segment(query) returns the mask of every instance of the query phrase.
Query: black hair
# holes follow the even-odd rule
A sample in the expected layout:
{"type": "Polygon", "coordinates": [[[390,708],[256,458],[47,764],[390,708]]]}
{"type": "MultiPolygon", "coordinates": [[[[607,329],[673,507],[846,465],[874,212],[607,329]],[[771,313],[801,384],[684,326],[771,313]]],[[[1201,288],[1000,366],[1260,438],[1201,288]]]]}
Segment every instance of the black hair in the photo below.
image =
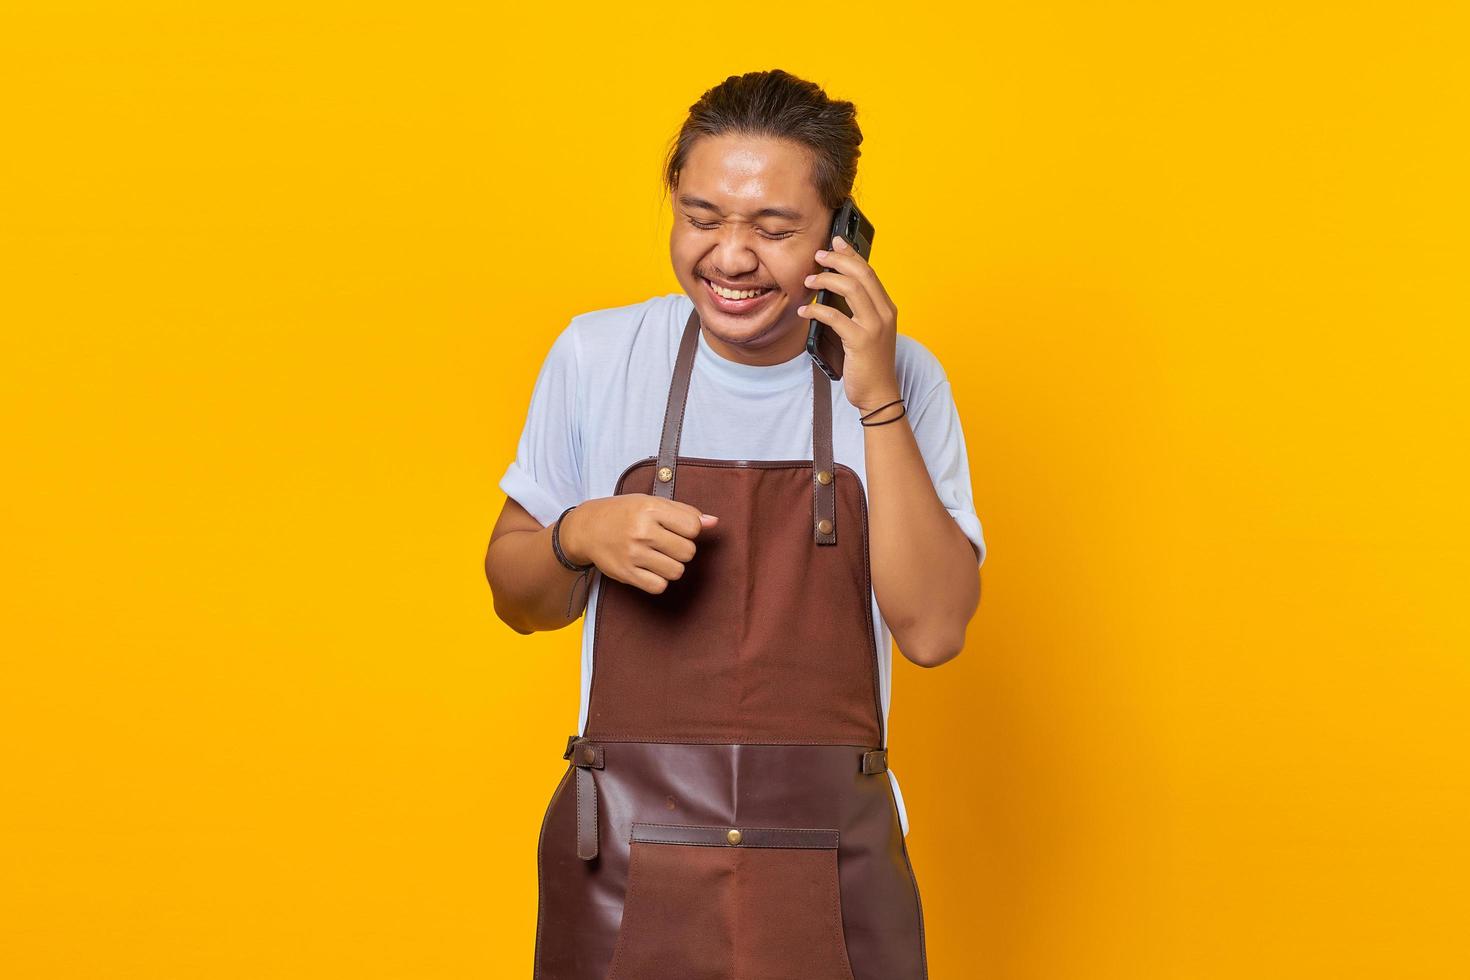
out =
{"type": "Polygon", "coordinates": [[[689,114],[669,148],[664,167],[663,182],[666,192],[673,192],[692,146],[702,137],[730,134],[788,140],[802,147],[810,157],[812,179],[825,206],[835,211],[853,191],[862,139],[853,102],[830,99],[820,86],[779,69],[730,76],[704,93],[689,109],[689,114]]]}

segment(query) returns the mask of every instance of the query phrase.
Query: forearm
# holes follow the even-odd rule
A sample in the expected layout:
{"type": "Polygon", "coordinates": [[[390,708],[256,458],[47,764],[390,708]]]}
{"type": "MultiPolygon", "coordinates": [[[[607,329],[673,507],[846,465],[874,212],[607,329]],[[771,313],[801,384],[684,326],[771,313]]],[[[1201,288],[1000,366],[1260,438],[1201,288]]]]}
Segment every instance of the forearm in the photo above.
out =
{"type": "MultiPolygon", "coordinates": [[[[969,539],[939,499],[906,414],[893,423],[864,426],[871,561],[875,598],[901,652],[910,660],[924,666],[936,666],[956,656],[963,645],[966,626],[977,608],[979,597],[979,576],[976,553],[969,539]]],[[[894,417],[899,406],[879,413],[872,422],[894,417]]]]}
{"type": "MultiPolygon", "coordinates": [[[[500,618],[519,633],[559,629],[578,619],[585,606],[593,569],[584,574],[565,568],[555,556],[551,544],[551,526],[536,530],[508,531],[491,541],[485,559],[485,573],[492,590],[495,611],[500,618]]],[[[559,539],[564,552],[576,564],[586,560],[574,554],[568,540],[575,510],[563,520],[559,539]]]]}

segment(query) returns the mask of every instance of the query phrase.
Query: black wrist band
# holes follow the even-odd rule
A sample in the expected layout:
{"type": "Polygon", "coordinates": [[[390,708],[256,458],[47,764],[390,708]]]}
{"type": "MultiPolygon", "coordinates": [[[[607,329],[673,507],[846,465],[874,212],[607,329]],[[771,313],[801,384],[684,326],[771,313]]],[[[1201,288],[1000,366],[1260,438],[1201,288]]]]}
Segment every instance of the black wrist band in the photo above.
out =
{"type": "Polygon", "coordinates": [[[593,563],[579,564],[574,563],[566,556],[561,547],[559,539],[559,531],[562,520],[577,505],[573,505],[562,512],[560,516],[553,522],[551,539],[553,552],[561,564],[569,570],[581,572],[593,568],[593,563]]]}
{"type": "Polygon", "coordinates": [[[903,398],[898,398],[865,414],[860,416],[860,421],[868,418],[885,408],[903,401],[903,398]]]}
{"type": "Polygon", "coordinates": [[[878,422],[859,422],[865,427],[869,427],[883,425],[898,421],[906,415],[906,406],[896,417],[878,422]]]}

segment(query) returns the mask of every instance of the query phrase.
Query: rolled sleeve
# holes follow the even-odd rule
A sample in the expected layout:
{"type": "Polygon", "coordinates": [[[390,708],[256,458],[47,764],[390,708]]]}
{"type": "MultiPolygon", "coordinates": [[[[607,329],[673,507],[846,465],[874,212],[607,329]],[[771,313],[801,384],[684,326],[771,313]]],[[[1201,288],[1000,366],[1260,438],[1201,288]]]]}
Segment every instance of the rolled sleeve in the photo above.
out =
{"type": "Polygon", "coordinates": [[[985,562],[986,550],[982,525],[974,505],[967,453],[962,427],[949,382],[945,379],[923,401],[913,416],[911,425],[938,497],[972,543],[977,553],[977,568],[985,562]]]}
{"type": "Polygon", "coordinates": [[[573,320],[554,341],[541,367],[534,385],[524,426],[518,443],[516,457],[508,466],[498,485],[507,496],[514,499],[544,526],[551,524],[563,510],[587,499],[584,490],[579,407],[579,359],[573,320]]]}
{"type": "Polygon", "coordinates": [[[546,488],[538,484],[527,468],[514,460],[507,468],[498,485],[506,496],[515,500],[545,527],[550,525],[566,508],[581,501],[560,502],[568,498],[557,496],[546,488]]]}

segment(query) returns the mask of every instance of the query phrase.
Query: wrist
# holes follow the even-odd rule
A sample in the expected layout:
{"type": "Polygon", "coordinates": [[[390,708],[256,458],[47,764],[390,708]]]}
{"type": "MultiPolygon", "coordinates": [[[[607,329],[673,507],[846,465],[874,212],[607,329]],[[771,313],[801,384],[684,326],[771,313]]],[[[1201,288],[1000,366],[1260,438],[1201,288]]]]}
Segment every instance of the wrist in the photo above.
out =
{"type": "Polygon", "coordinates": [[[871,397],[863,399],[861,403],[854,402],[854,406],[858,411],[860,416],[867,415],[887,405],[889,411],[897,412],[902,402],[902,392],[896,387],[886,392],[881,392],[871,397]],[[896,405],[889,404],[896,401],[900,403],[896,405]]]}
{"type": "Polygon", "coordinates": [[[856,406],[859,412],[859,424],[869,429],[875,425],[897,420],[907,411],[904,400],[899,392],[895,391],[889,395],[876,398],[869,403],[856,406]]]}
{"type": "Polygon", "coordinates": [[[560,519],[556,535],[557,542],[562,554],[567,560],[576,565],[587,565],[591,563],[591,559],[583,553],[583,541],[580,532],[583,528],[580,514],[583,505],[579,504],[564,513],[560,519]]]}
{"type": "Polygon", "coordinates": [[[895,424],[907,418],[907,409],[903,404],[899,403],[872,416],[859,422],[866,434],[867,430],[880,430],[891,429],[896,431],[900,426],[895,424]]]}

